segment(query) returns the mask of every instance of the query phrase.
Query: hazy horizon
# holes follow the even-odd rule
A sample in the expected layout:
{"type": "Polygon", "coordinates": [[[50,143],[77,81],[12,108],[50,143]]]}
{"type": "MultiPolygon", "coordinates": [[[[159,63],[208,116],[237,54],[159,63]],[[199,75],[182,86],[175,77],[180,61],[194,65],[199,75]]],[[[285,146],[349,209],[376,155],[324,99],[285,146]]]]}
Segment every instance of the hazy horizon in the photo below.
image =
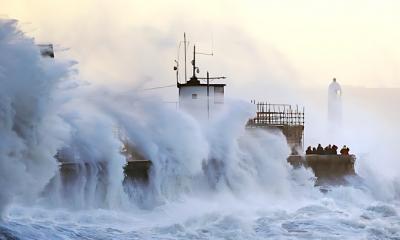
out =
{"type": "MultiPolygon", "coordinates": [[[[255,89],[272,87],[290,92],[290,88],[325,88],[335,76],[342,85],[378,88],[399,88],[400,48],[400,33],[394,30],[400,21],[400,17],[397,13],[400,8],[400,3],[395,1],[278,1],[200,1],[133,1],[117,0],[112,2],[104,1],[54,1],[0,0],[0,16],[18,19],[22,28],[28,35],[36,38],[38,42],[50,42],[56,45],[56,57],[61,58],[69,58],[77,61],[81,79],[89,82],[109,86],[132,86],[143,85],[147,87],[168,85],[175,83],[175,74],[172,70],[177,54],[178,43],[186,32],[191,43],[196,41],[199,51],[210,52],[213,44],[214,57],[201,56],[199,60],[200,71],[203,76],[208,69],[213,75],[224,75],[228,77],[226,81],[234,95],[241,97],[241,90],[249,86],[255,89]]],[[[173,91],[166,89],[168,97],[173,96],[173,91]]],[[[189,50],[188,59],[192,58],[189,50]]]]}

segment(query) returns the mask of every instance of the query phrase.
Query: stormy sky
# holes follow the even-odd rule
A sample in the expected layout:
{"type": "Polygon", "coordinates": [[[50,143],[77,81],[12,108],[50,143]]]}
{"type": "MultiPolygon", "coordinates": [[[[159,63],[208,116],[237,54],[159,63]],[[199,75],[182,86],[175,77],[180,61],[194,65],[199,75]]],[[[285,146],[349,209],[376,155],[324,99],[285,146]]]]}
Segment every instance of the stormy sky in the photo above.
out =
{"type": "Polygon", "coordinates": [[[263,87],[287,88],[291,86],[324,87],[328,85],[332,77],[337,77],[342,85],[369,87],[400,87],[399,77],[400,57],[400,32],[396,30],[400,21],[399,11],[400,5],[398,1],[345,0],[331,1],[324,0],[286,1],[237,1],[233,0],[187,1],[89,0],[0,0],[0,16],[18,19],[22,28],[39,42],[53,42],[58,48],[57,56],[72,58],[79,62],[80,76],[87,81],[116,86],[124,86],[132,84],[143,84],[148,87],[173,84],[175,80],[172,68],[177,55],[178,42],[182,39],[183,32],[187,33],[191,43],[196,43],[200,51],[207,52],[214,51],[214,57],[201,56],[199,60],[200,70],[204,74],[207,69],[214,75],[225,75],[229,77],[227,81],[233,93],[247,96],[246,91],[263,87]]]}

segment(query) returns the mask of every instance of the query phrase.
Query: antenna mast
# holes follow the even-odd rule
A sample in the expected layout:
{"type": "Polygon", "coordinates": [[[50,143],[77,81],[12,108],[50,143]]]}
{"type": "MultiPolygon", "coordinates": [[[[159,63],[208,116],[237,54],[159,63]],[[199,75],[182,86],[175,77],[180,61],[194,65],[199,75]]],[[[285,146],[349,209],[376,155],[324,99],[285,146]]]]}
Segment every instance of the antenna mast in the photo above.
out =
{"type": "Polygon", "coordinates": [[[193,68],[193,75],[191,79],[197,80],[196,73],[196,62],[195,60],[196,52],[195,50],[196,48],[194,44],[193,53],[193,58],[192,62],[193,68]]]}
{"type": "Polygon", "coordinates": [[[187,62],[186,58],[187,54],[186,55],[187,45],[186,38],[186,34],[184,31],[184,67],[185,81],[186,84],[187,80],[187,62]]]}

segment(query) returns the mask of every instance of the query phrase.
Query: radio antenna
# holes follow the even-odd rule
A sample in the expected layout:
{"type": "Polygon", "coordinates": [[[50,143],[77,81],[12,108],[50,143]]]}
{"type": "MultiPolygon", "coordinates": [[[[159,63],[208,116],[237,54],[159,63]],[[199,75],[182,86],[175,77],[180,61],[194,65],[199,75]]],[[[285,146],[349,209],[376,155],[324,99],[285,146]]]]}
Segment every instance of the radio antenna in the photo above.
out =
{"type": "Polygon", "coordinates": [[[186,34],[184,31],[184,69],[185,81],[186,84],[187,80],[187,55],[186,53],[187,49],[186,34]]]}

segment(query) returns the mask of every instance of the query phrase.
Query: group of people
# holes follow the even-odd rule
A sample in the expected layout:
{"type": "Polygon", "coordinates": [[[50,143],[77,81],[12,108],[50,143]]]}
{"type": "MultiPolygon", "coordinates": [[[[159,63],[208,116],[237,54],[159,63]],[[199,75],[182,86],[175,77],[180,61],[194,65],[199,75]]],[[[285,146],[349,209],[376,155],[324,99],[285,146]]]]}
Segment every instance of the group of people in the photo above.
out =
{"type": "MultiPolygon", "coordinates": [[[[337,155],[338,148],[336,145],[332,145],[330,144],[324,148],[321,144],[317,144],[319,145],[317,147],[313,147],[309,146],[306,150],[306,155],[314,154],[321,155],[337,155]]],[[[349,152],[350,150],[345,144],[340,151],[340,154],[343,155],[349,155],[349,152]]]]}

